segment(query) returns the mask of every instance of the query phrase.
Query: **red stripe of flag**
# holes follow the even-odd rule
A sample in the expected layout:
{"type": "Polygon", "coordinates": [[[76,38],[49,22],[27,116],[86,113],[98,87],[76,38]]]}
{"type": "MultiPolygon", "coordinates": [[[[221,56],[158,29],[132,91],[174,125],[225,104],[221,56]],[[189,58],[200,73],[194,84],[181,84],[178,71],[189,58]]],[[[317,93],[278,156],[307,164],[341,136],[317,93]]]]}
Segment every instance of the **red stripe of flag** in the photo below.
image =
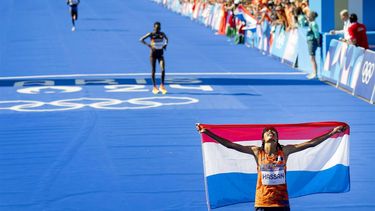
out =
{"type": "MultiPolygon", "coordinates": [[[[334,128],[338,126],[343,125],[348,126],[346,130],[342,133],[334,135],[333,138],[339,137],[350,133],[349,127],[346,123],[340,122],[316,122],[312,123],[288,124],[240,124],[222,125],[200,124],[200,126],[211,131],[217,135],[224,138],[234,142],[245,141],[254,141],[261,140],[262,132],[264,128],[269,127],[274,127],[278,132],[279,136],[279,140],[307,140],[312,139],[332,130],[334,128]]],[[[204,134],[202,134],[202,142],[216,142],[204,134]]]]}

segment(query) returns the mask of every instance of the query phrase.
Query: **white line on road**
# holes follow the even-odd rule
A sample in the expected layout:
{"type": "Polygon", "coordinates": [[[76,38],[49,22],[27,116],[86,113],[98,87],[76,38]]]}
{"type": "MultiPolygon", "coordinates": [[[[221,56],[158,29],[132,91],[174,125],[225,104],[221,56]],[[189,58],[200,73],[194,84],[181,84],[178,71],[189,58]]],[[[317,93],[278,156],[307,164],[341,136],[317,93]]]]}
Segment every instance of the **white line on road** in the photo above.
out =
{"type": "MultiPolygon", "coordinates": [[[[89,77],[114,77],[137,76],[148,76],[151,74],[149,73],[115,73],[111,74],[77,74],[45,75],[23,76],[18,76],[0,77],[0,80],[7,80],[28,79],[33,79],[56,78],[66,78],[89,77]]],[[[195,76],[216,75],[220,76],[225,75],[305,75],[308,73],[300,72],[193,72],[187,72],[175,73],[171,72],[173,73],[167,73],[168,76],[195,76]]]]}

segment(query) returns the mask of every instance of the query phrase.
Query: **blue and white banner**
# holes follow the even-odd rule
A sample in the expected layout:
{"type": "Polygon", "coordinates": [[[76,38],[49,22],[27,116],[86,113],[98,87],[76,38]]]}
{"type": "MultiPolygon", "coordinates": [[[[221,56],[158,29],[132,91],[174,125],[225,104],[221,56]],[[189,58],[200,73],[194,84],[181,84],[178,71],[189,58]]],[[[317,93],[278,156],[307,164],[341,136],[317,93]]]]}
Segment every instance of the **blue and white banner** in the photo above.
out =
{"type": "Polygon", "coordinates": [[[284,29],[280,26],[277,26],[275,31],[273,41],[270,52],[271,54],[280,58],[283,58],[285,50],[286,49],[289,37],[289,33],[285,33],[284,29]]]}
{"type": "Polygon", "coordinates": [[[354,90],[359,75],[363,60],[365,51],[363,48],[354,46],[355,45],[349,45],[347,50],[346,52],[345,61],[341,70],[339,79],[338,84],[340,87],[351,91],[354,90]]]}
{"type": "Polygon", "coordinates": [[[375,52],[368,50],[364,53],[364,58],[361,66],[356,85],[354,90],[354,94],[369,100],[372,104],[374,102],[375,84],[374,69],[375,71],[375,52]]]}
{"type": "Polygon", "coordinates": [[[330,44],[329,50],[328,50],[325,61],[323,71],[321,71],[321,79],[326,80],[336,84],[338,83],[339,79],[340,72],[343,67],[345,63],[346,56],[346,52],[349,44],[341,42],[337,40],[332,40],[330,44]]]}
{"type": "Polygon", "coordinates": [[[293,64],[295,64],[295,63],[297,59],[297,53],[299,38],[298,33],[298,29],[294,29],[286,33],[288,38],[284,53],[282,57],[285,60],[293,64]]]}
{"type": "MultiPolygon", "coordinates": [[[[290,197],[295,197],[318,193],[331,193],[346,192],[350,190],[349,167],[349,128],[347,130],[328,139],[322,143],[315,147],[290,155],[287,164],[287,176],[288,192],[290,197]]],[[[241,153],[223,146],[210,138],[210,137],[202,133],[202,145],[204,168],[206,183],[207,198],[210,208],[216,208],[232,204],[246,202],[254,201],[257,177],[257,166],[254,158],[252,155],[241,153]]],[[[318,123],[290,124],[279,124],[273,125],[278,131],[281,145],[304,143],[331,130],[335,127],[346,123],[336,122],[320,122],[318,123]]],[[[236,143],[244,145],[250,145],[261,146],[261,138],[262,130],[272,125],[213,125],[201,124],[202,127],[208,129],[219,136],[236,143]]]]}

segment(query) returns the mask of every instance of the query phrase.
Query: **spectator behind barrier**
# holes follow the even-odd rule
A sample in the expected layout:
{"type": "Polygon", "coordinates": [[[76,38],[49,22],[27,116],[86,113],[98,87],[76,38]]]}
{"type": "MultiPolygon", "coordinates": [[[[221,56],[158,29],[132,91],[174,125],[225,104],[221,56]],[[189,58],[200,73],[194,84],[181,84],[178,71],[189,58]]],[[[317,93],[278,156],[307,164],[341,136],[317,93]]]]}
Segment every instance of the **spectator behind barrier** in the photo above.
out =
{"type": "Polygon", "coordinates": [[[362,47],[366,49],[370,48],[369,47],[368,40],[366,32],[366,28],[364,24],[358,23],[358,19],[356,14],[352,13],[349,18],[351,24],[348,29],[349,34],[350,36],[349,43],[354,45],[362,47]]]}
{"type": "Polygon", "coordinates": [[[350,37],[348,29],[350,25],[349,17],[349,13],[348,10],[345,9],[340,12],[340,17],[344,24],[342,30],[331,30],[330,33],[332,34],[336,34],[343,35],[343,40],[346,41],[350,40],[350,37]]]}
{"type": "Polygon", "coordinates": [[[305,0],[301,3],[301,7],[303,11],[303,13],[307,16],[308,16],[310,12],[310,10],[307,0],[305,0]]]}
{"type": "Polygon", "coordinates": [[[301,7],[297,7],[295,10],[295,16],[297,17],[298,27],[307,27],[308,25],[308,21],[305,14],[304,14],[302,9],[301,7]]]}
{"type": "MultiPolygon", "coordinates": [[[[271,36],[275,29],[277,25],[282,25],[284,30],[287,31],[299,27],[308,27],[308,22],[306,17],[309,13],[308,1],[304,0],[284,1],[286,0],[243,0],[241,1],[237,0],[228,0],[224,5],[225,11],[229,14],[226,23],[226,35],[231,38],[235,37],[240,34],[240,26],[235,26],[238,24],[235,16],[236,10],[240,4],[246,8],[254,17],[258,22],[261,26],[262,32],[264,36],[271,36]],[[271,32],[271,35],[267,33],[271,32]]],[[[216,0],[217,3],[221,4],[226,1],[219,0],[221,1],[216,0]]],[[[206,2],[201,0],[197,0],[197,2],[206,2]]],[[[223,33],[221,29],[221,34],[223,33]]]]}
{"type": "Polygon", "coordinates": [[[315,20],[318,16],[319,15],[315,12],[314,11],[310,11],[308,17],[309,25],[306,36],[307,36],[308,52],[309,50],[310,59],[312,64],[312,68],[313,72],[308,75],[308,79],[312,79],[316,77],[317,75],[317,65],[315,57],[315,54],[318,47],[318,39],[320,39],[319,27],[315,20]]]}
{"type": "Polygon", "coordinates": [[[285,30],[288,28],[288,24],[285,12],[285,10],[283,10],[281,6],[278,6],[274,9],[276,10],[277,20],[273,22],[276,24],[278,24],[282,25],[285,30]]]}
{"type": "Polygon", "coordinates": [[[235,38],[235,44],[244,44],[245,42],[244,43],[245,36],[245,32],[244,27],[245,29],[246,23],[243,21],[242,21],[239,23],[238,32],[235,38]]]}
{"type": "Polygon", "coordinates": [[[233,0],[231,0],[226,3],[225,10],[227,11],[228,17],[227,22],[226,35],[231,38],[235,36],[236,34],[236,21],[234,12],[235,10],[238,6],[238,2],[236,0],[236,4],[233,0]]]}
{"type": "Polygon", "coordinates": [[[232,38],[233,37],[236,35],[236,21],[234,11],[232,8],[228,13],[229,15],[227,26],[226,33],[227,36],[232,38]]]}
{"type": "Polygon", "coordinates": [[[291,3],[292,2],[287,2],[285,5],[285,12],[288,25],[287,31],[291,30],[297,27],[297,22],[294,13],[295,8],[296,10],[295,4],[291,3]]]}

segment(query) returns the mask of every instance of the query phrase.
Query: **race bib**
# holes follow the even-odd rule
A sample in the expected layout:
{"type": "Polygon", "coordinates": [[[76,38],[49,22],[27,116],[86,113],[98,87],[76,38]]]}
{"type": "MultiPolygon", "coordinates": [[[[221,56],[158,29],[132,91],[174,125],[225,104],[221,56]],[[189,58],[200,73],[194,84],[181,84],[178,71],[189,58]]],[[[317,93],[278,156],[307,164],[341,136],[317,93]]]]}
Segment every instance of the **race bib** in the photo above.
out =
{"type": "Polygon", "coordinates": [[[285,172],[283,167],[277,167],[273,169],[261,170],[262,182],[263,185],[276,185],[285,184],[285,172]]]}
{"type": "Polygon", "coordinates": [[[163,49],[163,48],[166,43],[164,39],[156,39],[152,41],[151,44],[154,49],[163,49]]]}
{"type": "Polygon", "coordinates": [[[75,5],[79,3],[79,1],[77,0],[71,0],[68,2],[72,5],[75,5]]]}

